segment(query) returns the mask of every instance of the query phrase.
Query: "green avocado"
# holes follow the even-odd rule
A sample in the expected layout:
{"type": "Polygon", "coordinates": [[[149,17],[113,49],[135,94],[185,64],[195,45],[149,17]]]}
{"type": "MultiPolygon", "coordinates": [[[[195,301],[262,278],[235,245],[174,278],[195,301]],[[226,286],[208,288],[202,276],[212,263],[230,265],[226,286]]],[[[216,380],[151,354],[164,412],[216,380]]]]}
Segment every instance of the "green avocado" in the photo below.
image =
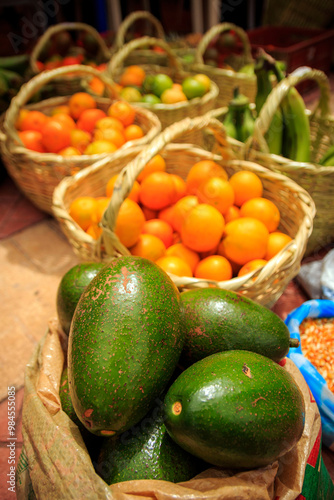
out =
{"type": "Polygon", "coordinates": [[[236,292],[217,288],[202,288],[181,293],[181,304],[182,320],[185,331],[185,341],[180,363],[185,367],[213,353],[234,349],[240,349],[253,351],[268,357],[279,363],[288,353],[290,346],[294,341],[290,339],[290,333],[283,320],[271,310],[236,292]]]}
{"type": "Polygon", "coordinates": [[[97,435],[110,436],[122,433],[140,421],[148,412],[169,381],[179,360],[184,340],[183,330],[181,326],[180,295],[175,285],[166,272],[153,262],[145,258],[128,255],[115,259],[101,270],[86,288],[79,301],[74,314],[69,335],[68,352],[68,366],[71,397],[76,414],[89,431],[97,435]]]}
{"type": "Polygon", "coordinates": [[[305,411],[303,395],[290,374],[282,367],[267,357],[246,350],[234,350],[214,354],[199,361],[183,371],[169,389],[165,398],[165,424],[168,432],[174,441],[190,453],[211,464],[234,469],[250,469],[268,465],[293,448],[302,435],[305,419],[305,411]]]}
{"type": "Polygon", "coordinates": [[[105,265],[105,263],[99,262],[88,262],[75,265],[65,273],[60,282],[57,290],[56,303],[58,319],[63,330],[68,336],[74,311],[83,291],[93,278],[105,265]]]}
{"type": "Polygon", "coordinates": [[[157,397],[154,408],[137,424],[119,436],[104,439],[95,469],[98,474],[110,485],[118,482],[135,480],[150,479],[163,480],[176,483],[189,480],[202,471],[209,467],[209,465],[185,451],[173,441],[167,432],[163,419],[163,401],[157,397]]]}

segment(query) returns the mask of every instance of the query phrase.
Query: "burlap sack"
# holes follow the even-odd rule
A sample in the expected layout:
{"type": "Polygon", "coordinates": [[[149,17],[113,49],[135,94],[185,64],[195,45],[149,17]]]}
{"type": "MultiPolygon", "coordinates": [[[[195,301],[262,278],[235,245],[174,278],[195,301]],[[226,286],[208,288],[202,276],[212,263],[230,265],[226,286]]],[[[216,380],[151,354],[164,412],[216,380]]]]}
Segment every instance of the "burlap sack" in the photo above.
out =
{"type": "Polygon", "coordinates": [[[45,336],[41,341],[26,368],[23,410],[23,448],[17,469],[17,499],[66,499],[105,500],[109,499],[120,500],[193,500],[197,499],[222,500],[294,500],[303,498],[321,500],[330,500],[334,498],[334,488],[321,457],[321,419],[316,403],[302,375],[291,360],[287,359],[286,368],[292,375],[304,394],[306,412],[305,431],[296,446],[279,460],[266,467],[235,474],[215,467],[205,471],[192,480],[177,484],[159,480],[138,480],[124,482],[109,486],[96,474],[92,462],[78,428],[61,409],[59,393],[59,385],[66,354],[66,339],[60,330],[56,319],[51,319],[45,336]]]}

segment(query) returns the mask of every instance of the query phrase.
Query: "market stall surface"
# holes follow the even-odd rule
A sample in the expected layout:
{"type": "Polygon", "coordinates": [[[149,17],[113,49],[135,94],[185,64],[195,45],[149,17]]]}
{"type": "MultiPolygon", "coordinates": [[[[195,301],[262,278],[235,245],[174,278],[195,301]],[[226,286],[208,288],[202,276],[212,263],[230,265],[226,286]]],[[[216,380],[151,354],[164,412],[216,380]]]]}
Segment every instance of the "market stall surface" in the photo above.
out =
{"type": "MultiPolygon", "coordinates": [[[[79,261],[55,219],[41,212],[31,204],[17,188],[0,164],[0,238],[1,312],[2,326],[0,334],[1,343],[0,360],[0,499],[5,500],[15,498],[15,493],[8,491],[7,476],[10,470],[8,442],[15,441],[14,459],[17,464],[22,447],[21,423],[25,368],[37,344],[46,331],[49,320],[57,315],[55,307],[57,287],[63,274],[79,261]],[[15,387],[15,440],[10,435],[8,421],[8,392],[10,387],[15,387]]],[[[287,314],[309,298],[294,279],[289,284],[273,309],[283,320],[287,314]]],[[[323,446],[323,458],[330,475],[334,480],[334,453],[323,446]]],[[[332,245],[307,260],[320,258],[334,246],[332,245]]],[[[308,98],[309,108],[313,103],[311,94],[308,98]]],[[[334,112],[334,97],[331,105],[334,112]]]]}

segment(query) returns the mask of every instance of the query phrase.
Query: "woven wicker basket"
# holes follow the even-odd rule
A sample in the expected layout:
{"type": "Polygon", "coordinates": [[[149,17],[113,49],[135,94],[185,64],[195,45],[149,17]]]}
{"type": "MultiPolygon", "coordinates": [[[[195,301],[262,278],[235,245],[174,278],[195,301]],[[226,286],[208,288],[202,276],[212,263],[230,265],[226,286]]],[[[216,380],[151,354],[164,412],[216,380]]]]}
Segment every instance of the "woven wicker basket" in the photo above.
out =
{"type": "Polygon", "coordinates": [[[69,207],[71,202],[80,195],[100,196],[104,192],[107,180],[115,170],[114,160],[102,161],[69,178],[63,180],[54,191],[53,212],[76,252],[85,260],[99,260],[108,261],[130,252],[122,245],[113,231],[120,206],[132,188],[134,181],[145,165],[155,154],[160,153],[165,159],[168,173],[176,173],[185,179],[189,170],[195,162],[206,159],[212,159],[223,165],[229,176],[238,170],[245,169],[255,172],[260,176],[264,186],[264,196],[276,203],[281,213],[281,229],[293,238],[292,242],[260,269],[251,274],[221,282],[202,280],[194,278],[171,276],[176,285],[182,290],[190,288],[215,286],[240,292],[262,304],[272,306],[283,292],[289,281],[298,273],[309,235],[312,230],[312,223],[314,215],[314,205],[310,196],[302,188],[285,176],[270,171],[255,163],[239,160],[223,160],[222,156],[215,155],[205,150],[189,144],[170,143],[193,129],[211,128],[222,149],[227,145],[224,129],[218,121],[207,115],[193,119],[187,118],[170,126],[160,134],[130,162],[121,171],[110,202],[103,216],[102,223],[103,233],[99,240],[95,241],[79,228],[69,215],[69,207]]]}
{"type": "MultiPolygon", "coordinates": [[[[20,110],[24,107],[31,109],[36,109],[50,115],[53,108],[63,104],[67,104],[70,96],[61,96],[44,100],[36,104],[25,106],[32,96],[44,85],[55,78],[61,77],[69,73],[73,73],[83,78],[94,76],[100,77],[110,92],[111,97],[113,93],[113,82],[100,72],[87,66],[79,65],[74,65],[44,72],[34,77],[22,87],[17,95],[12,101],[5,115],[3,125],[3,133],[1,133],[1,152],[3,161],[9,174],[21,190],[33,204],[43,211],[51,214],[52,197],[54,188],[64,176],[71,175],[88,166],[99,159],[111,154],[83,155],[64,157],[58,154],[36,152],[23,147],[18,135],[15,125],[20,110]]],[[[161,125],[157,116],[143,108],[135,107],[136,111],[135,123],[141,126],[145,134],[143,138],[129,141],[112,155],[118,158],[123,156],[128,149],[134,146],[149,143],[161,131],[161,125]]],[[[112,101],[112,98],[96,97],[97,106],[106,112],[112,101]]]]}
{"type": "Polygon", "coordinates": [[[306,255],[314,252],[325,246],[334,240],[334,166],[322,166],[317,163],[330,145],[334,144],[334,118],[330,113],[330,89],[327,76],[322,71],[309,68],[299,68],[282,81],[273,89],[263,107],[255,123],[254,134],[251,147],[243,157],[257,162],[271,170],[287,176],[292,179],[306,190],[314,200],[316,208],[316,215],[314,220],[313,231],[307,246],[306,255]],[[320,97],[314,112],[306,111],[309,116],[311,132],[311,163],[294,162],[281,156],[269,154],[264,135],[270,125],[272,118],[280,103],[289,90],[289,89],[310,78],[317,83],[320,89],[320,97]]]}
{"type": "MultiPolygon", "coordinates": [[[[157,45],[164,49],[168,57],[168,66],[146,65],[141,65],[147,75],[161,73],[169,75],[175,83],[180,83],[188,76],[195,73],[185,71],[182,67],[179,59],[165,41],[150,37],[144,37],[132,41],[122,47],[117,53],[113,55],[107,69],[107,73],[116,83],[124,69],[123,63],[127,58],[129,53],[134,52],[138,47],[148,45],[157,45]]],[[[188,101],[181,102],[174,104],[150,104],[140,102],[136,104],[156,114],[160,121],[163,129],[170,125],[187,117],[195,117],[206,113],[215,107],[218,94],[218,87],[213,81],[210,90],[202,97],[195,98],[188,101]]],[[[202,144],[202,135],[200,131],[194,131],[186,135],[182,138],[182,142],[187,142],[197,144],[202,144]]]]}
{"type": "Polygon", "coordinates": [[[217,106],[226,106],[233,97],[233,91],[237,86],[241,94],[246,95],[250,100],[250,102],[254,102],[257,88],[255,75],[249,75],[238,71],[242,66],[253,62],[250,43],[246,32],[241,28],[230,23],[222,23],[214,26],[206,32],[198,44],[195,54],[195,62],[191,67],[192,71],[199,73],[203,73],[207,75],[218,85],[219,91],[217,102],[217,106]],[[243,52],[239,56],[235,56],[229,63],[234,71],[227,69],[214,67],[204,63],[203,56],[206,49],[210,43],[220,34],[228,31],[234,31],[237,36],[240,40],[242,44],[243,52]]]}
{"type": "MultiPolygon", "coordinates": [[[[33,75],[39,74],[40,70],[38,67],[37,62],[43,49],[53,36],[63,31],[84,31],[92,35],[97,42],[99,47],[99,51],[98,55],[99,63],[108,62],[111,56],[111,52],[103,39],[98,32],[91,26],[84,23],[59,23],[48,28],[38,41],[32,51],[30,59],[30,69],[33,75]]],[[[60,77],[54,79],[52,83],[57,95],[70,95],[81,90],[82,90],[80,77],[75,75],[65,74],[60,77]]]]}

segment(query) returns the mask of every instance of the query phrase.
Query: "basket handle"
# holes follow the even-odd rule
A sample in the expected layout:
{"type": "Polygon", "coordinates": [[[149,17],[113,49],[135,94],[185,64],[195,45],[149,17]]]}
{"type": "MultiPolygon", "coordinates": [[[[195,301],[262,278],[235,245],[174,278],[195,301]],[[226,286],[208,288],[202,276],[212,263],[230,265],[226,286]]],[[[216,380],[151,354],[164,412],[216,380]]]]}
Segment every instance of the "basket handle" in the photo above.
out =
{"type": "Polygon", "coordinates": [[[122,66],[124,61],[129,55],[129,54],[137,49],[147,45],[152,46],[158,46],[163,49],[164,49],[167,55],[169,64],[170,67],[175,69],[178,74],[182,74],[184,72],[181,63],[176,55],[173,51],[169,46],[168,43],[163,40],[152,37],[141,37],[141,38],[130,41],[117,51],[112,57],[108,65],[107,69],[107,73],[114,79],[122,66]]]}
{"type": "Polygon", "coordinates": [[[34,73],[39,73],[40,71],[37,65],[38,58],[44,46],[49,39],[54,35],[62,31],[72,31],[70,30],[85,31],[94,36],[99,45],[101,51],[105,59],[109,60],[111,56],[111,53],[105,42],[96,29],[91,26],[84,23],[68,22],[64,22],[52,26],[48,28],[45,32],[39,39],[31,53],[30,64],[31,68],[34,73]]]}
{"type": "Polygon", "coordinates": [[[316,82],[320,90],[320,97],[316,107],[311,116],[318,114],[323,118],[329,115],[330,111],[330,88],[328,79],[325,73],[320,70],[314,69],[307,67],[300,67],[293,72],[276,85],[270,93],[265,102],[258,116],[255,121],[253,134],[246,143],[245,149],[248,150],[255,141],[262,152],[269,153],[269,149],[264,136],[268,129],[273,117],[284,97],[288,94],[289,90],[304,81],[310,79],[316,82]]]}
{"type": "MultiPolygon", "coordinates": [[[[113,232],[120,207],[124,200],[128,195],[131,190],[135,180],[148,162],[166,146],[187,132],[193,132],[208,129],[213,133],[219,145],[226,150],[230,151],[230,147],[226,137],[225,129],[221,122],[207,114],[193,118],[186,118],[172,124],[163,131],[129,163],[121,170],[116,181],[110,202],[103,216],[101,223],[103,230],[103,238],[107,254],[111,253],[114,245],[115,247],[115,236],[113,232]]],[[[130,253],[124,246],[121,253],[130,253]]],[[[210,156],[218,156],[208,152],[210,156]]],[[[232,151],[229,155],[233,156],[232,151]]]]}
{"type": "Polygon", "coordinates": [[[131,25],[135,23],[137,20],[144,19],[150,22],[155,29],[156,35],[154,35],[158,38],[165,39],[165,33],[162,25],[159,20],[155,17],[148,11],[134,11],[125,18],[121,24],[118,31],[116,35],[114,46],[115,50],[119,50],[124,44],[125,40],[125,36],[127,32],[131,25]]]}
{"type": "Polygon", "coordinates": [[[20,110],[32,97],[32,96],[46,84],[56,78],[71,73],[77,73],[83,76],[95,76],[102,80],[111,97],[113,98],[117,97],[114,88],[114,83],[108,76],[92,67],[83,65],[72,65],[57,68],[52,70],[42,72],[36,75],[27,82],[21,86],[20,90],[12,100],[6,112],[4,122],[4,129],[6,137],[6,142],[8,145],[10,139],[22,146],[22,142],[20,140],[15,126],[20,110]]]}
{"type": "Polygon", "coordinates": [[[226,22],[215,25],[206,32],[198,44],[195,54],[195,63],[200,64],[204,64],[203,55],[210,42],[218,35],[225,32],[234,31],[242,43],[244,54],[247,61],[252,62],[251,45],[247,33],[241,28],[231,23],[226,22]]]}

